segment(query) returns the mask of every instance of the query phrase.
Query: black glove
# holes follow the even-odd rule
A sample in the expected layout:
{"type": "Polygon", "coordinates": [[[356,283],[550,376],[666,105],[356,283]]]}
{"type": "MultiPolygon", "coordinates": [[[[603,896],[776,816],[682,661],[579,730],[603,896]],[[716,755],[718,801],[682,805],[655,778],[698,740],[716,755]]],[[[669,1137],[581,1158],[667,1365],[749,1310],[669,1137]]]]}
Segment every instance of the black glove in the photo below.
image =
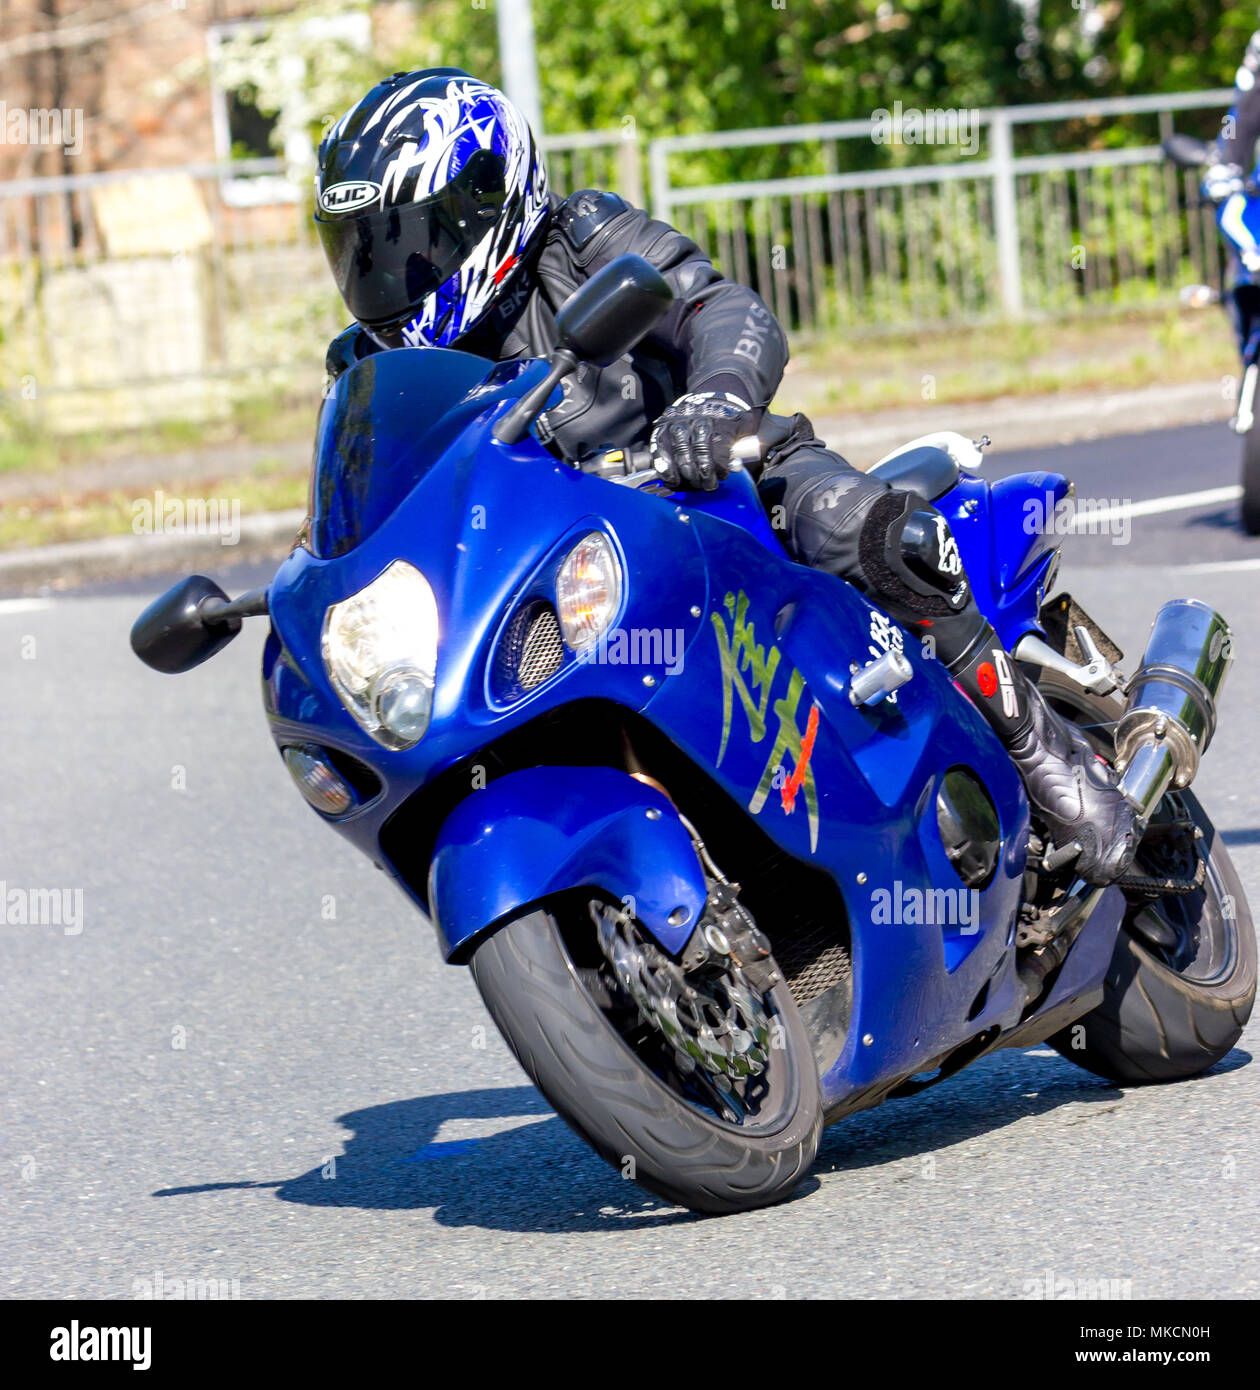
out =
{"type": "Polygon", "coordinates": [[[668,486],[674,489],[699,489],[711,491],[730,473],[731,446],[737,439],[755,434],[763,412],[728,392],[702,391],[682,395],[658,417],[649,443],[654,468],[668,486]]]}

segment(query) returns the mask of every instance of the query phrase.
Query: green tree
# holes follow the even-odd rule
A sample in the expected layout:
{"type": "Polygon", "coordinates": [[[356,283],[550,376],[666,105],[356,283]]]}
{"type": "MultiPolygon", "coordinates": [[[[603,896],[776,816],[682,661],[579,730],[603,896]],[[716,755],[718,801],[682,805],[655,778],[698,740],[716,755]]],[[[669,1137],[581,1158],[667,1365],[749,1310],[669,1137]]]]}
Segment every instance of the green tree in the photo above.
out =
{"type": "MultiPolygon", "coordinates": [[[[550,133],[632,126],[642,141],[666,134],[868,118],[874,109],[894,106],[970,108],[1229,85],[1249,35],[1260,20],[1255,4],[1231,0],[992,0],[533,0],[546,125],[550,133]]],[[[272,36],[262,43],[242,43],[232,58],[266,110],[289,113],[281,127],[341,113],[378,74],[400,68],[451,64],[495,82],[499,77],[494,0],[416,0],[414,25],[395,51],[363,54],[303,38],[302,16],[345,8],[331,0],[318,0],[276,20],[272,36]],[[308,67],[308,90],[297,94],[281,60],[299,48],[308,67]]],[[[696,157],[677,171],[703,178],[751,177],[816,169],[820,151],[772,147],[696,157]]],[[[889,159],[956,158],[956,151],[892,148],[847,141],[839,156],[850,164],[871,164],[889,159]]],[[[1029,132],[1031,145],[1080,147],[1090,128],[1076,125],[1029,132]]],[[[1151,138],[1147,125],[1108,123],[1110,139],[1151,138]]]]}

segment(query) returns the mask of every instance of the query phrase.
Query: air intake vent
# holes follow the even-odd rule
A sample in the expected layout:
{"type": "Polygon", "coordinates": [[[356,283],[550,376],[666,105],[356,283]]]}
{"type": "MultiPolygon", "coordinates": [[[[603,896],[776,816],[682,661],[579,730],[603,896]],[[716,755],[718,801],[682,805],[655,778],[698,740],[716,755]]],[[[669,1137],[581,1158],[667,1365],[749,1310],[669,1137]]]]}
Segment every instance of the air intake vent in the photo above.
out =
{"type": "Polygon", "coordinates": [[[517,674],[521,688],[528,690],[542,683],[559,670],[563,660],[563,643],[556,611],[548,604],[540,605],[525,634],[517,674]]]}
{"type": "Polygon", "coordinates": [[[524,605],[512,618],[496,655],[495,674],[501,695],[509,697],[530,691],[545,682],[562,667],[565,651],[556,612],[549,602],[539,601],[524,605]]]}
{"type": "Polygon", "coordinates": [[[851,973],[851,961],[840,931],[829,925],[813,924],[783,940],[776,939],[774,950],[775,958],[785,976],[794,999],[800,1007],[843,982],[851,973]]]}

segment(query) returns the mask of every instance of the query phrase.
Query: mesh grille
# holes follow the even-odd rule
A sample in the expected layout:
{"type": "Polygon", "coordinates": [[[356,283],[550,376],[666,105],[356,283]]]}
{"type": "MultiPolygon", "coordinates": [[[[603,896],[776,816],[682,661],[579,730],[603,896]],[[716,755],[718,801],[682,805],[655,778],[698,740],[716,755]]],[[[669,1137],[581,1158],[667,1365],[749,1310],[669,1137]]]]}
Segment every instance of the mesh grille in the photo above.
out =
{"type": "Polygon", "coordinates": [[[529,620],[524,632],[516,668],[516,679],[522,689],[529,690],[544,682],[559,670],[563,661],[564,649],[557,616],[551,605],[540,605],[529,620]]]}
{"type": "Polygon", "coordinates": [[[801,934],[776,941],[774,955],[787,980],[792,995],[798,1005],[803,1005],[845,980],[851,973],[850,957],[842,938],[842,931],[828,924],[813,925],[801,934]]]}
{"type": "Polygon", "coordinates": [[[500,699],[514,699],[542,684],[560,670],[566,656],[556,613],[550,603],[540,599],[522,605],[512,616],[495,653],[492,678],[500,699]]]}

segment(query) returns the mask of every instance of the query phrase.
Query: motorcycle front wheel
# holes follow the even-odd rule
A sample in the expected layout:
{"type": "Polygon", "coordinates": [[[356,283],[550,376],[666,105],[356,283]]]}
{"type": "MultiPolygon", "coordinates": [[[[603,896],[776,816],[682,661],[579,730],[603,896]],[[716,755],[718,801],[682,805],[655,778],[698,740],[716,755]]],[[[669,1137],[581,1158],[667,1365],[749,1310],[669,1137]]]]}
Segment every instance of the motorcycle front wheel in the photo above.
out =
{"type": "Polygon", "coordinates": [[[808,1172],[817,1152],[822,1123],[821,1096],[809,1038],[785,983],[757,992],[735,972],[692,990],[676,966],[634,923],[606,904],[571,895],[545,904],[499,928],[475,950],[470,967],[482,998],[512,1051],[539,1090],[569,1126],[623,1175],[666,1200],[704,1214],[728,1214],[772,1204],[787,1198],[808,1172]]]}

